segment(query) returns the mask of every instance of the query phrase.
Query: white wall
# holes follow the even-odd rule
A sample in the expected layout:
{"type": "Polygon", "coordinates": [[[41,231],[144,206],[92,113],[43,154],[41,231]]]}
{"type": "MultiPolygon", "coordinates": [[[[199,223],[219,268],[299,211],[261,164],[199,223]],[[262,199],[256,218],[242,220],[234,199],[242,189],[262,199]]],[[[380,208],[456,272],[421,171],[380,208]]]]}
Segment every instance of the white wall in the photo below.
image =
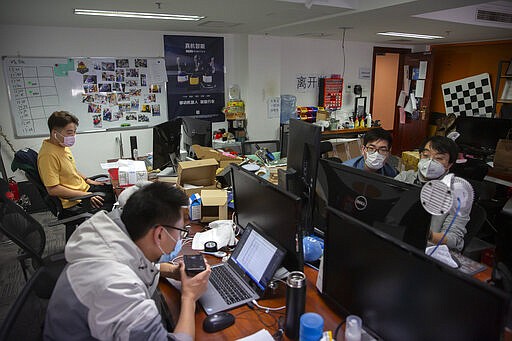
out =
{"type": "MultiPolygon", "coordinates": [[[[246,104],[249,137],[254,140],[278,138],[279,119],[267,119],[267,99],[282,94],[293,94],[298,96],[298,105],[316,105],[318,93],[297,94],[295,87],[296,75],[301,73],[312,74],[321,74],[342,73],[342,58],[340,41],[299,38],[285,38],[265,36],[223,35],[225,48],[225,73],[226,95],[228,87],[233,84],[240,84],[242,97],[246,104]]],[[[0,56],[37,56],[41,57],[78,56],[141,56],[152,57],[163,56],[163,34],[187,34],[172,32],[94,29],[85,29],[61,27],[0,26],[0,56]]],[[[98,163],[119,156],[119,147],[115,141],[121,132],[103,132],[99,133],[78,134],[77,145],[73,149],[79,170],[88,175],[102,172],[98,163]]],[[[361,84],[364,90],[363,95],[370,96],[371,80],[358,80],[358,71],[360,67],[371,68],[373,43],[345,42],[346,62],[345,85],[361,84]]],[[[39,151],[42,138],[14,138],[7,92],[3,72],[0,72],[0,126],[16,150],[27,146],[39,151]]],[[[152,150],[152,129],[122,131],[125,156],[129,154],[129,136],[137,136],[140,156],[152,150]]],[[[10,174],[12,154],[4,142],[0,139],[4,164],[10,174]]],[[[344,94],[344,110],[351,110],[353,103],[351,89],[344,94]]],[[[16,173],[17,179],[22,179],[21,174],[16,173]]]]}
{"type": "MultiPolygon", "coordinates": [[[[67,28],[55,27],[4,26],[0,26],[0,56],[37,56],[41,57],[80,56],[129,56],[154,57],[163,56],[163,34],[185,34],[187,33],[143,31],[67,28]]],[[[99,163],[109,159],[119,157],[119,146],[115,141],[121,132],[101,132],[97,133],[78,134],[77,143],[72,149],[77,161],[77,167],[82,173],[91,175],[102,172],[99,163]]],[[[15,139],[14,135],[7,92],[3,72],[0,72],[0,125],[3,131],[17,150],[27,146],[38,151],[43,137],[15,139]]],[[[247,77],[239,74],[245,67],[236,65],[238,60],[247,60],[241,48],[234,49],[234,39],[241,40],[245,39],[230,35],[224,35],[226,73],[225,80],[226,84],[231,84],[235,82],[232,77],[237,77],[243,83],[247,77]]],[[[139,156],[152,151],[152,129],[147,129],[122,131],[125,157],[130,155],[129,142],[129,136],[137,136],[138,142],[139,156]]],[[[13,154],[0,137],[4,163],[9,175],[13,154]]],[[[24,179],[20,172],[16,172],[16,179],[24,179]]]]}
{"type": "MultiPolygon", "coordinates": [[[[298,74],[313,75],[320,75],[343,74],[343,56],[340,41],[317,39],[259,36],[249,36],[249,72],[248,91],[242,91],[242,97],[246,102],[246,109],[248,121],[248,133],[250,138],[255,140],[274,139],[279,138],[279,119],[267,119],[267,100],[271,97],[283,94],[291,94],[297,96],[297,106],[315,106],[318,102],[318,91],[301,93],[296,90],[296,78],[298,74]]],[[[359,68],[366,68],[371,70],[374,44],[370,43],[345,41],[345,68],[343,101],[342,112],[353,112],[354,103],[353,85],[360,84],[363,89],[363,96],[368,96],[367,107],[369,107],[371,92],[371,79],[359,79],[359,68]]]]}

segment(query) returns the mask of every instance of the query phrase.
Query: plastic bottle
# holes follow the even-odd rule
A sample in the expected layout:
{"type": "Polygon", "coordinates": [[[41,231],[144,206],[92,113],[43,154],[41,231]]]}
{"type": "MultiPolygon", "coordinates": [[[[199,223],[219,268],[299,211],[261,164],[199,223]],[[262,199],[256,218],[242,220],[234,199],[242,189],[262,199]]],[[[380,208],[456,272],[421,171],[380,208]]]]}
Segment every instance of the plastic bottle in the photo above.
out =
{"type": "Polygon", "coordinates": [[[366,126],[369,127],[373,126],[372,125],[372,120],[371,113],[368,113],[367,118],[366,126]]]}
{"type": "Polygon", "coordinates": [[[354,125],[355,130],[356,129],[360,127],[359,119],[360,118],[356,117],[354,125]]]}
{"type": "Polygon", "coordinates": [[[349,315],[346,319],[345,337],[345,341],[360,341],[361,339],[362,327],[362,321],[360,317],[353,315],[349,315]]]}
{"type": "Polygon", "coordinates": [[[322,316],[316,313],[309,312],[304,314],[300,317],[300,324],[299,341],[319,341],[322,337],[324,322],[322,316]]]}

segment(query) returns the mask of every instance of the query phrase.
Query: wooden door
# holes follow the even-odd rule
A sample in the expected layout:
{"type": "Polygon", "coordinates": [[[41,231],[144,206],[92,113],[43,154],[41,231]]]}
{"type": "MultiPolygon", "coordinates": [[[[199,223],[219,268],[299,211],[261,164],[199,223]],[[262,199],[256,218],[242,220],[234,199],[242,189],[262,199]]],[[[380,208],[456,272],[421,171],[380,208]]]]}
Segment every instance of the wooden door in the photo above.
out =
{"type": "Polygon", "coordinates": [[[396,155],[401,156],[402,151],[412,150],[417,149],[427,136],[430,113],[430,106],[432,82],[434,65],[433,64],[433,57],[431,52],[421,52],[417,53],[408,53],[401,55],[399,70],[398,89],[403,89],[404,70],[404,66],[408,66],[409,78],[411,80],[410,89],[406,102],[410,99],[410,92],[414,93],[417,86],[419,86],[419,81],[414,79],[413,72],[420,69],[420,62],[426,62],[427,68],[426,74],[424,80],[424,86],[423,97],[416,98],[417,108],[413,113],[406,113],[405,123],[400,123],[400,114],[399,107],[396,107],[395,114],[395,122],[393,134],[393,141],[392,152],[396,155]]]}

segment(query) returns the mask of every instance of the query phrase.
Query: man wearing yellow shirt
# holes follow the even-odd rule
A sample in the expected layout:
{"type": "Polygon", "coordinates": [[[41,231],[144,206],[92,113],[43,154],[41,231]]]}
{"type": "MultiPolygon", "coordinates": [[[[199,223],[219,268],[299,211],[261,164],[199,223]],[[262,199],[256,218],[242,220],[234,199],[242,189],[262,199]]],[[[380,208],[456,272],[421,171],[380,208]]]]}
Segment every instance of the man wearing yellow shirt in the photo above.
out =
{"type": "Polygon", "coordinates": [[[77,170],[75,160],[69,147],[74,146],[78,122],[78,118],[71,114],[65,111],[56,111],[48,118],[48,125],[50,132],[50,137],[43,141],[41,148],[38,155],[38,168],[40,176],[49,194],[60,198],[64,210],[60,218],[64,218],[69,216],[88,211],[90,208],[84,203],[77,200],[68,200],[71,198],[85,195],[90,193],[103,192],[105,196],[96,195],[90,198],[90,203],[94,208],[101,209],[110,210],[114,201],[113,191],[111,186],[104,183],[89,179],[77,170]]]}

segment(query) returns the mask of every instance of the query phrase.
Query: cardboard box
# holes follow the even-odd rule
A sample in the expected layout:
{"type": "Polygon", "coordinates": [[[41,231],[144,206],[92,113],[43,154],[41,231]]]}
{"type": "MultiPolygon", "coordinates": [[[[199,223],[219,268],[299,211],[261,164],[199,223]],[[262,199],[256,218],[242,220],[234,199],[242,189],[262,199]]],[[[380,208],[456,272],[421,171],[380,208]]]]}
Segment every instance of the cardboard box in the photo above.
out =
{"type": "Polygon", "coordinates": [[[178,163],[178,176],[176,186],[184,191],[189,198],[193,194],[199,193],[204,189],[215,189],[216,187],[215,181],[216,171],[218,167],[218,162],[214,159],[203,159],[205,160],[186,161],[178,163]]]}
{"type": "Polygon", "coordinates": [[[418,164],[420,156],[418,151],[405,151],[401,153],[403,154],[402,155],[399,167],[400,171],[411,170],[417,171],[418,169],[418,164]]]}
{"type": "Polygon", "coordinates": [[[215,189],[217,190],[201,190],[201,201],[202,205],[201,210],[201,222],[211,222],[217,220],[226,220],[228,216],[227,205],[227,191],[225,190],[215,189]]]}
{"type": "Polygon", "coordinates": [[[334,140],[330,140],[333,146],[333,151],[329,152],[328,155],[330,157],[339,157],[342,161],[346,161],[351,159],[362,155],[361,149],[362,145],[362,139],[338,139],[334,140]]]}
{"type": "Polygon", "coordinates": [[[330,120],[330,116],[329,112],[323,110],[319,110],[317,113],[317,117],[316,120],[319,121],[328,121],[330,120]]]}
{"type": "Polygon", "coordinates": [[[244,160],[239,157],[234,157],[228,156],[216,150],[209,147],[205,147],[197,145],[193,145],[192,147],[194,151],[199,159],[215,159],[218,163],[221,169],[225,167],[232,163],[239,164],[244,160]]]}

